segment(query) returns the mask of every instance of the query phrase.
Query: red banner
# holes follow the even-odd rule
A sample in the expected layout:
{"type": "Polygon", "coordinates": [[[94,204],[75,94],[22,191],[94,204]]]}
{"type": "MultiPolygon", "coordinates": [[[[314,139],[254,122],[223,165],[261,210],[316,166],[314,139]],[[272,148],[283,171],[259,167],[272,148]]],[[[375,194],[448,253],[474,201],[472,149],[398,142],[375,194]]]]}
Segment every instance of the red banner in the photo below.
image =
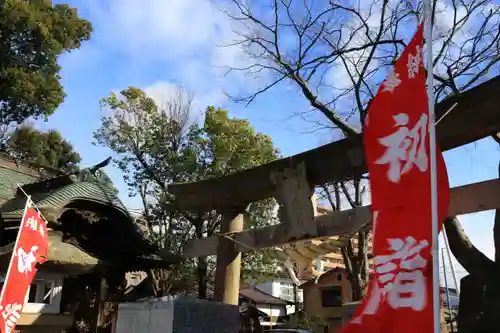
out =
{"type": "Polygon", "coordinates": [[[0,302],[0,332],[7,333],[13,332],[17,322],[20,317],[25,301],[26,295],[35,275],[37,270],[35,266],[42,263],[46,260],[48,253],[48,239],[46,221],[42,218],[37,209],[32,207],[31,199],[28,199],[22,220],[10,263],[2,290],[0,302]]]}
{"type": "MultiPolygon", "coordinates": [[[[364,132],[365,151],[370,178],[373,216],[374,279],[370,281],[367,295],[362,302],[354,319],[343,328],[343,333],[363,332],[368,333],[380,332],[389,333],[395,332],[417,333],[433,331],[432,284],[432,229],[430,168],[429,117],[426,87],[426,75],[423,60],[423,25],[420,25],[412,41],[406,48],[381,86],[368,111],[364,132]]],[[[441,152],[437,148],[438,210],[439,220],[443,221],[447,214],[450,193],[446,168],[441,152]]]]}

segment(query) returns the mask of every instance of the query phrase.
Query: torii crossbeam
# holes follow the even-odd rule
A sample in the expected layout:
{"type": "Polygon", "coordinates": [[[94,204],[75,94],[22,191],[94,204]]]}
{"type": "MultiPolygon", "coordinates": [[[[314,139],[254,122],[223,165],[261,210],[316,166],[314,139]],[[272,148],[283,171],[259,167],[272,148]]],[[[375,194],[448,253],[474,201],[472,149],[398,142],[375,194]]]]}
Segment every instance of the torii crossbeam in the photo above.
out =
{"type": "MultiPolygon", "coordinates": [[[[362,145],[361,135],[339,141],[258,167],[223,177],[194,183],[169,185],[169,190],[175,197],[176,204],[179,209],[201,212],[216,210],[224,215],[222,230],[226,236],[216,236],[192,242],[185,247],[184,257],[218,255],[216,290],[216,300],[223,300],[228,303],[236,303],[239,280],[239,256],[242,251],[280,245],[300,240],[354,233],[367,225],[370,219],[369,206],[315,218],[307,205],[312,205],[310,199],[314,187],[329,182],[356,179],[367,173],[362,145]],[[274,196],[288,210],[281,225],[243,232],[243,212],[248,203],[274,196]],[[226,238],[230,231],[232,241],[226,238]]],[[[453,110],[440,121],[437,127],[437,136],[440,147],[445,151],[500,133],[500,112],[498,106],[498,99],[500,95],[500,76],[458,95],[452,96],[436,105],[436,116],[438,120],[451,108],[456,105],[453,110]]],[[[500,208],[500,181],[493,180],[452,189],[452,198],[450,213],[456,215],[500,208]]]]}

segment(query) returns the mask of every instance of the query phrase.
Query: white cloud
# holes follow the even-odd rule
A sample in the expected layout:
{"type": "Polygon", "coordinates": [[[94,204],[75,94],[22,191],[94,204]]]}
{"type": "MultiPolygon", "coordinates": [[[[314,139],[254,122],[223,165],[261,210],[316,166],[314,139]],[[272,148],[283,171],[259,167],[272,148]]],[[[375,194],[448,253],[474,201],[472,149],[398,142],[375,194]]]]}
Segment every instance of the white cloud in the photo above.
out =
{"type": "Polygon", "coordinates": [[[248,84],[248,78],[241,77],[236,73],[223,77],[221,69],[216,67],[222,65],[237,67],[246,65],[249,59],[240,47],[219,47],[235,41],[234,25],[239,23],[229,19],[225,13],[210,0],[146,0],[142,1],[128,0],[111,0],[104,3],[94,0],[86,4],[91,14],[90,20],[93,22],[95,30],[93,40],[102,47],[129,58],[131,63],[146,67],[150,64],[158,64],[157,72],[160,82],[149,82],[155,94],[168,92],[174,85],[180,85],[195,95],[198,108],[204,109],[208,104],[220,104],[226,101],[226,92],[248,84]],[[160,77],[163,73],[165,78],[160,77]]]}
{"type": "MultiPolygon", "coordinates": [[[[326,79],[326,83],[330,86],[342,90],[347,89],[352,86],[352,82],[348,72],[344,65],[340,63],[335,63],[331,66],[329,70],[326,79]]],[[[353,66],[349,66],[351,70],[353,66]]]]}
{"type": "MultiPolygon", "coordinates": [[[[223,65],[242,68],[252,63],[249,56],[240,46],[220,47],[221,45],[230,44],[240,38],[236,32],[247,29],[237,20],[232,20],[218,7],[227,5],[228,0],[144,0],[140,2],[133,0],[111,0],[104,2],[97,0],[89,0],[87,5],[91,13],[91,20],[95,26],[94,41],[120,54],[131,56],[134,64],[145,65],[152,64],[157,65],[157,80],[164,80],[166,85],[174,82],[193,92],[203,108],[208,104],[221,104],[226,101],[225,92],[235,95],[242,95],[264,85],[269,77],[269,73],[265,73],[258,79],[251,78],[243,72],[233,72],[230,76],[223,77],[224,70],[214,65],[223,65]],[[165,77],[161,77],[163,70],[165,77]]],[[[332,87],[343,89],[353,86],[345,67],[339,60],[329,70],[325,78],[326,87],[319,92],[325,101],[331,101],[332,87]]],[[[352,2],[352,6],[360,6],[362,16],[366,19],[372,33],[380,26],[380,1],[358,0],[352,2]]],[[[448,0],[440,0],[438,4],[440,11],[437,22],[446,31],[453,21],[452,7],[446,4],[448,0]]],[[[343,29],[359,28],[361,22],[352,15],[347,15],[343,29]]],[[[407,39],[414,30],[415,20],[403,24],[400,34],[407,39]]],[[[364,29],[360,29],[350,46],[363,45],[367,40],[364,29]]],[[[368,50],[350,53],[350,59],[355,61],[366,57],[368,50]]],[[[340,105],[342,109],[350,110],[353,99],[344,98],[345,105],[340,105]]],[[[371,61],[368,72],[377,68],[380,64],[376,59],[371,61]]],[[[458,17],[464,16],[464,9],[460,7],[458,17]]],[[[390,8],[394,7],[397,1],[390,0],[390,8]]],[[[347,68],[354,73],[354,65],[350,64],[347,68]]],[[[158,82],[146,82],[150,85],[158,85],[158,82]]],[[[438,66],[437,71],[442,72],[443,66],[438,66]]],[[[439,43],[436,43],[435,52],[439,50],[439,43]]],[[[257,14],[266,17],[268,12],[257,14]]],[[[389,9],[385,17],[392,15],[389,9]]],[[[287,40],[285,44],[293,44],[291,40],[287,40]]],[[[356,67],[362,67],[363,59],[356,67]]],[[[458,38],[465,38],[465,32],[458,38]]],[[[235,8],[226,6],[229,11],[235,8]]],[[[380,79],[374,75],[374,81],[380,79]]]]}
{"type": "Polygon", "coordinates": [[[137,1],[133,0],[110,0],[102,11],[103,6],[94,6],[96,17],[98,18],[97,25],[106,35],[106,40],[119,49],[138,54],[163,59],[169,59],[180,56],[189,56],[201,47],[208,45],[215,39],[219,26],[218,22],[221,15],[209,1],[203,0],[195,1],[173,0],[168,1],[154,0],[137,1]]]}
{"type": "Polygon", "coordinates": [[[169,82],[163,81],[159,81],[144,89],[147,95],[154,99],[157,104],[161,104],[175,96],[179,89],[177,86],[169,82]]]}
{"type": "MultiPolygon", "coordinates": [[[[192,98],[191,112],[192,112],[191,116],[193,121],[198,121],[205,110],[206,106],[217,106],[223,104],[226,100],[226,96],[220,91],[215,90],[211,91],[206,91],[203,93],[193,94],[188,90],[184,90],[185,98],[192,98]]],[[[158,105],[161,105],[176,97],[182,87],[178,86],[173,83],[166,81],[158,81],[144,89],[146,93],[155,100],[158,105]]]]}

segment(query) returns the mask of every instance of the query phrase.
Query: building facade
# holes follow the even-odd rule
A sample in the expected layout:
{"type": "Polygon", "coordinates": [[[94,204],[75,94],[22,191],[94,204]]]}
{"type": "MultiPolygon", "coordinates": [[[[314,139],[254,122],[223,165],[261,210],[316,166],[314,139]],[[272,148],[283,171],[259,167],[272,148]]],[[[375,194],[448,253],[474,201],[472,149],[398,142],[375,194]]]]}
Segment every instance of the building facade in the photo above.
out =
{"type": "MultiPolygon", "coordinates": [[[[256,285],[257,288],[266,293],[271,295],[276,298],[290,302],[286,306],[286,315],[294,314],[297,310],[301,310],[303,301],[303,290],[294,285],[293,281],[289,278],[284,277],[279,279],[269,280],[264,282],[256,285]],[[296,309],[296,301],[299,308],[300,309],[296,309]]],[[[307,281],[303,280],[300,282],[303,283],[307,281]]]]}
{"type": "Polygon", "coordinates": [[[346,319],[346,315],[343,307],[352,302],[353,298],[352,290],[350,282],[347,277],[345,269],[341,268],[335,268],[323,274],[318,278],[313,279],[299,286],[303,290],[304,298],[304,312],[319,324],[318,333],[336,333],[346,319]]]}
{"type": "Polygon", "coordinates": [[[288,313],[289,306],[291,306],[292,302],[276,297],[271,294],[264,291],[255,286],[249,285],[243,285],[240,289],[240,302],[245,301],[254,306],[264,315],[260,317],[260,323],[263,328],[271,328],[277,326],[279,319],[285,317],[288,313]]]}
{"type": "Polygon", "coordinates": [[[82,331],[110,332],[113,320],[114,307],[117,303],[128,299],[130,288],[124,285],[127,272],[142,271],[158,267],[167,269],[173,263],[183,260],[168,252],[157,248],[145,238],[126,209],[113,191],[98,179],[100,169],[105,163],[90,168],[68,173],[14,160],[6,155],[0,155],[0,282],[2,284],[9,264],[28,195],[47,220],[49,246],[47,262],[37,267],[37,275],[26,295],[26,302],[16,328],[19,332],[59,332],[71,326],[82,331]]]}

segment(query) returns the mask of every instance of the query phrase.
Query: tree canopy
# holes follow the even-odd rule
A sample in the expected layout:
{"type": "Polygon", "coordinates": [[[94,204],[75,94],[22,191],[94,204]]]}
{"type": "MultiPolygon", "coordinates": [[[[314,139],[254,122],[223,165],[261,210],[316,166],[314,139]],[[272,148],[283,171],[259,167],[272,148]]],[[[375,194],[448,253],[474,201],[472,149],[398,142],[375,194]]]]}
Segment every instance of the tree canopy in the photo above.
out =
{"type": "Polygon", "coordinates": [[[64,52],[79,48],[82,42],[90,38],[92,28],[89,22],[79,17],[76,9],[63,4],[52,5],[52,1],[36,0],[4,0],[0,4],[0,124],[21,123],[28,118],[46,117],[52,114],[64,99],[65,95],[60,80],[59,72],[60,68],[57,63],[57,57],[64,52]]]}
{"type": "MultiPolygon", "coordinates": [[[[278,157],[279,152],[273,145],[271,138],[254,130],[247,120],[230,118],[227,111],[213,107],[207,108],[203,125],[189,123],[192,100],[182,90],[160,106],[140,89],[131,87],[122,91],[120,95],[112,94],[102,100],[103,105],[109,114],[102,118],[102,125],[94,134],[96,144],[108,147],[118,154],[117,164],[124,174],[124,178],[129,187],[131,196],[140,195],[144,205],[144,215],[155,241],[160,245],[180,252],[186,241],[194,237],[202,238],[214,235],[219,229],[221,218],[219,212],[210,212],[200,215],[179,211],[175,207],[167,186],[172,183],[196,181],[224,175],[272,161],[278,157]]],[[[183,270],[196,277],[200,296],[204,298],[208,280],[213,274],[213,260],[205,258],[197,258],[195,262],[186,264],[183,270]]],[[[243,260],[243,273],[256,279],[267,272],[277,271],[257,253],[245,256],[243,260]]],[[[249,211],[251,218],[248,227],[266,224],[272,219],[272,213],[275,203],[273,199],[251,205],[249,211]]]]}
{"type": "MultiPolygon", "coordinates": [[[[8,135],[3,149],[6,153],[13,157],[22,161],[34,163],[42,166],[51,167],[64,172],[74,172],[80,169],[81,158],[79,153],[75,151],[71,143],[65,140],[59,132],[55,130],[50,130],[46,132],[40,131],[29,125],[21,125],[8,135]]],[[[106,187],[107,189],[116,194],[119,193],[110,178],[104,171],[100,171],[98,176],[92,177],[94,182],[106,187]]]]}
{"type": "Polygon", "coordinates": [[[65,140],[59,132],[55,130],[51,130],[44,132],[38,130],[28,125],[24,125],[19,127],[10,134],[7,140],[5,150],[12,156],[20,160],[40,164],[38,165],[48,166],[62,170],[71,171],[76,169],[81,160],[80,156],[69,142],[65,140]]]}
{"type": "MultiPolygon", "coordinates": [[[[228,66],[229,71],[242,72],[248,76],[256,76],[260,85],[246,95],[232,96],[235,100],[250,103],[279,84],[290,84],[296,86],[303,97],[328,122],[321,125],[331,128],[337,128],[349,136],[358,132],[369,103],[376,93],[379,86],[415,31],[419,19],[422,15],[423,2],[415,9],[405,1],[382,0],[345,2],[336,0],[328,1],[275,1],[269,4],[268,10],[262,11],[259,2],[238,0],[230,0],[226,10],[235,25],[235,39],[229,46],[239,47],[248,54],[250,63],[240,67],[228,66]]],[[[466,1],[435,1],[433,7],[434,36],[433,43],[434,58],[435,98],[441,100],[452,94],[458,94],[498,74],[500,39],[499,29],[500,7],[487,0],[470,0],[466,1]]]]}

